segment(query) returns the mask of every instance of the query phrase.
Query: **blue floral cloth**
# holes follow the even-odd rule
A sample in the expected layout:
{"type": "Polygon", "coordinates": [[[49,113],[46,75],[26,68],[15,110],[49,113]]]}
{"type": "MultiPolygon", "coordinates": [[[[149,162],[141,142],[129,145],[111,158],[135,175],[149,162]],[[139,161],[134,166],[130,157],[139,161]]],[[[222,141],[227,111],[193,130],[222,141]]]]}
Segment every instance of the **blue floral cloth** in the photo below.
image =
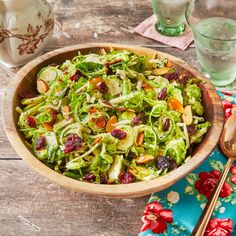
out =
{"type": "MultiPolygon", "coordinates": [[[[200,216],[209,196],[209,186],[214,186],[215,182],[224,168],[226,161],[226,159],[222,153],[217,148],[205,161],[202,165],[193,172],[172,186],[160,192],[152,194],[147,205],[142,219],[144,224],[139,236],[170,235],[190,235],[200,216]],[[160,229],[163,233],[159,233],[160,229]],[[160,211],[160,205],[162,208],[160,211]],[[170,214],[172,214],[170,220],[170,214]]],[[[212,219],[218,219],[208,229],[209,236],[219,235],[220,236],[236,235],[236,229],[235,225],[236,221],[236,166],[230,169],[231,170],[226,182],[223,187],[221,192],[221,196],[218,201],[212,217],[212,219]],[[220,221],[224,219],[227,219],[228,226],[221,228],[221,225],[226,225],[220,221]],[[218,223],[214,225],[217,221],[218,223]]],[[[222,99],[230,102],[236,104],[236,96],[231,96],[218,92],[222,99]]]]}

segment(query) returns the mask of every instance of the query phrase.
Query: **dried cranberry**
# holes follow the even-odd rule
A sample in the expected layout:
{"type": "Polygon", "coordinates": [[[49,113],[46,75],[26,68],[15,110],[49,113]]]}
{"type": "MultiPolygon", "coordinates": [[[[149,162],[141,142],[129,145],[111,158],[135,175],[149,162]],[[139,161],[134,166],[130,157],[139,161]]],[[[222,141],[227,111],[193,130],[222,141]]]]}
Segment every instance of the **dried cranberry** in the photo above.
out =
{"type": "Polygon", "coordinates": [[[89,182],[93,182],[96,178],[96,176],[92,173],[88,173],[86,174],[81,178],[84,180],[89,182]]]}
{"type": "Polygon", "coordinates": [[[180,75],[178,79],[179,84],[184,85],[186,85],[189,79],[190,75],[188,75],[184,73],[180,75]]]}
{"type": "Polygon", "coordinates": [[[30,127],[35,128],[37,127],[37,122],[34,116],[27,116],[25,122],[26,120],[26,122],[30,127]]]}
{"type": "Polygon", "coordinates": [[[170,123],[170,119],[168,118],[166,118],[163,126],[163,130],[166,131],[169,129],[170,123]]]}
{"type": "Polygon", "coordinates": [[[47,144],[46,139],[42,134],[41,136],[40,136],[36,139],[35,148],[37,151],[42,150],[46,145],[47,144]]]}
{"type": "Polygon", "coordinates": [[[168,156],[158,156],[156,162],[156,166],[158,170],[160,170],[167,169],[168,171],[174,169],[176,166],[176,161],[170,157],[168,156]]]}
{"type": "Polygon", "coordinates": [[[101,92],[102,94],[106,94],[108,91],[108,87],[105,82],[99,82],[99,84],[98,82],[96,86],[100,93],[101,92]]]}
{"type": "Polygon", "coordinates": [[[140,121],[138,117],[136,116],[137,117],[133,118],[132,123],[133,126],[136,126],[140,124],[140,121]]]}
{"type": "Polygon", "coordinates": [[[44,122],[47,124],[51,126],[54,126],[52,125],[56,122],[57,118],[57,113],[54,109],[50,109],[49,113],[51,117],[51,120],[48,122],[44,122]]]}
{"type": "Polygon", "coordinates": [[[71,81],[75,81],[75,82],[79,80],[82,76],[81,72],[77,70],[75,73],[76,74],[71,75],[70,78],[71,81]]]}
{"type": "Polygon", "coordinates": [[[132,125],[135,126],[142,124],[145,124],[147,120],[147,119],[144,112],[142,112],[138,114],[132,121],[132,125]]]}
{"type": "Polygon", "coordinates": [[[176,161],[172,158],[168,156],[167,159],[168,157],[169,163],[169,168],[168,169],[169,171],[175,168],[176,168],[177,164],[176,161]]]}
{"type": "Polygon", "coordinates": [[[134,153],[135,152],[129,151],[127,155],[127,158],[130,160],[134,159],[138,156],[134,153]]]}
{"type": "Polygon", "coordinates": [[[107,178],[103,176],[100,176],[100,184],[107,184],[107,178]]]}
{"type": "Polygon", "coordinates": [[[120,129],[114,129],[111,131],[111,135],[116,138],[120,140],[122,140],[126,138],[127,136],[127,134],[124,130],[120,129]]]}
{"type": "Polygon", "coordinates": [[[165,76],[166,79],[170,81],[172,81],[177,80],[179,76],[178,75],[176,72],[169,72],[171,73],[167,73],[165,76]]]}
{"type": "Polygon", "coordinates": [[[133,180],[132,175],[128,172],[121,172],[118,177],[120,183],[125,184],[127,184],[133,182],[133,180]]]}
{"type": "Polygon", "coordinates": [[[79,150],[77,149],[81,148],[82,144],[82,139],[76,134],[73,133],[69,135],[66,140],[64,149],[64,153],[66,154],[71,152],[74,151],[79,150]]]}
{"type": "Polygon", "coordinates": [[[190,135],[194,134],[196,130],[196,126],[194,124],[190,124],[192,125],[187,126],[187,130],[190,135]]]}
{"type": "Polygon", "coordinates": [[[232,175],[236,175],[236,166],[231,166],[230,171],[230,172],[232,175]]]}
{"type": "Polygon", "coordinates": [[[158,96],[159,101],[160,100],[164,100],[167,94],[167,88],[163,88],[160,92],[158,96]]]}

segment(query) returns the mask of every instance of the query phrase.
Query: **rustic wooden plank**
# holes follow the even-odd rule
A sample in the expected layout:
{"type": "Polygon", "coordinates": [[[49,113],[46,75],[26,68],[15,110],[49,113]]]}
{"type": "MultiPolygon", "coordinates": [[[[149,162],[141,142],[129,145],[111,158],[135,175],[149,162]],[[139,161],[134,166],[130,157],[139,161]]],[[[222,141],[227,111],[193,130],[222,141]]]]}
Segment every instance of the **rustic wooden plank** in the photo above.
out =
{"type": "Polygon", "coordinates": [[[92,0],[88,1],[63,0],[59,1],[53,0],[49,0],[52,6],[55,14],[56,23],[53,38],[50,44],[54,47],[60,45],[69,45],[78,43],[99,42],[108,42],[127,43],[132,42],[135,44],[157,44],[152,40],[148,39],[132,33],[133,28],[151,15],[152,15],[151,1],[146,1],[136,0],[130,1],[126,0],[120,1],[115,1],[111,0],[103,1],[92,0]]]}
{"type": "Polygon", "coordinates": [[[0,206],[0,223],[1,235],[39,235],[50,236],[55,235],[59,236],[70,235],[89,236],[87,235],[99,236],[103,235],[110,236],[128,235],[127,236],[137,235],[138,231],[141,226],[141,221],[140,221],[144,206],[150,196],[134,199],[108,199],[76,193],[62,188],[55,184],[50,183],[47,179],[29,169],[23,161],[19,160],[13,161],[0,160],[0,206]]]}

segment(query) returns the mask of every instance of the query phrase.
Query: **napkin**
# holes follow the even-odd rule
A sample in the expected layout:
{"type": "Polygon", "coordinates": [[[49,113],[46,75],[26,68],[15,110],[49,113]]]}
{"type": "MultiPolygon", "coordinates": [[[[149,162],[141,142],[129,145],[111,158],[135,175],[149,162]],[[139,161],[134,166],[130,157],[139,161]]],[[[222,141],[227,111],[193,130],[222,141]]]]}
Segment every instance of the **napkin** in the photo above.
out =
{"type": "Polygon", "coordinates": [[[150,38],[157,41],[167,45],[171,46],[184,50],[188,48],[188,47],[193,41],[194,40],[192,32],[186,23],[186,29],[184,33],[182,35],[178,36],[170,37],[162,35],[156,31],[155,26],[157,20],[155,15],[153,15],[147,19],[137,26],[134,30],[137,33],[145,37],[150,38]]]}
{"type": "MultiPolygon", "coordinates": [[[[181,180],[172,186],[160,192],[152,194],[145,208],[142,219],[143,225],[138,236],[146,236],[163,235],[170,236],[174,235],[183,236],[189,236],[197,222],[213,190],[226,163],[226,159],[217,147],[201,166],[181,180]]],[[[227,180],[224,184],[217,203],[214,212],[205,232],[205,236],[225,236],[236,235],[236,229],[235,225],[236,221],[236,165],[231,167],[227,180]]],[[[229,93],[218,92],[221,97],[226,119],[228,117],[229,117],[236,105],[236,96],[229,93]]]]}

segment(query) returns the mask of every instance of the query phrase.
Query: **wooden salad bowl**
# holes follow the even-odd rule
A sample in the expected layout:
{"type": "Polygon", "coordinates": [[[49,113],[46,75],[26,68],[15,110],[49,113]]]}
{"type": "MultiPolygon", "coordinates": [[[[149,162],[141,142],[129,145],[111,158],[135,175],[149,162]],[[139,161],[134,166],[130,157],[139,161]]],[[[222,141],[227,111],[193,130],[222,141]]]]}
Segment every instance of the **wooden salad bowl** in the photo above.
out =
{"type": "Polygon", "coordinates": [[[179,180],[195,169],[206,159],[216,146],[220,137],[223,127],[224,116],[220,99],[213,86],[206,77],[205,77],[195,69],[182,60],[173,56],[151,49],[129,45],[111,44],[105,43],[103,44],[85,44],[70,46],[47,53],[37,58],[26,65],[12,78],[7,91],[4,97],[3,104],[3,118],[5,130],[8,138],[11,144],[16,151],[30,167],[52,181],[66,188],[79,192],[115,198],[125,198],[138,197],[162,190],[172,185],[179,180]],[[56,63],[61,64],[67,59],[72,59],[77,53],[79,49],[83,55],[92,52],[97,52],[102,48],[108,49],[112,47],[115,49],[127,49],[139,55],[144,55],[151,57],[155,54],[166,57],[178,67],[191,73],[195,77],[205,81],[200,86],[203,93],[203,102],[205,110],[205,119],[211,122],[212,125],[204,139],[195,149],[192,158],[185,162],[181,166],[165,175],[152,180],[126,184],[122,184],[106,185],[89,183],[76,180],[62,175],[51,169],[45,165],[33,155],[32,151],[28,149],[24,143],[23,135],[18,131],[17,124],[19,115],[15,110],[16,106],[20,105],[20,100],[18,95],[34,89],[36,92],[36,75],[39,70],[51,63],[56,63]]]}

